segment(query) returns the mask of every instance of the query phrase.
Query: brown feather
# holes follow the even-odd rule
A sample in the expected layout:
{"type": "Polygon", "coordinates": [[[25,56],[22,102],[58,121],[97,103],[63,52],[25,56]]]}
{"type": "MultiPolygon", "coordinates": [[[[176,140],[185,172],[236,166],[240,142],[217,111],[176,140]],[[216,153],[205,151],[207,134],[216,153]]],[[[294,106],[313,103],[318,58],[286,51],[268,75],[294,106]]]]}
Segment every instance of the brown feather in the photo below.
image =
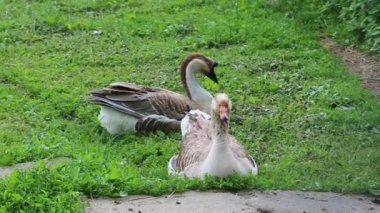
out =
{"type": "Polygon", "coordinates": [[[206,158],[211,147],[211,129],[209,128],[210,124],[209,120],[206,119],[197,114],[189,114],[189,123],[188,130],[189,130],[182,140],[181,143],[180,153],[178,154],[177,163],[177,167],[181,172],[188,166],[195,163],[202,161],[206,158]]]}
{"type": "Polygon", "coordinates": [[[155,115],[148,115],[150,116],[146,116],[139,120],[136,124],[136,130],[139,132],[143,132],[147,130],[154,132],[158,131],[159,130],[167,133],[176,130],[180,128],[180,121],[179,121],[175,119],[171,119],[165,116],[155,115]]]}

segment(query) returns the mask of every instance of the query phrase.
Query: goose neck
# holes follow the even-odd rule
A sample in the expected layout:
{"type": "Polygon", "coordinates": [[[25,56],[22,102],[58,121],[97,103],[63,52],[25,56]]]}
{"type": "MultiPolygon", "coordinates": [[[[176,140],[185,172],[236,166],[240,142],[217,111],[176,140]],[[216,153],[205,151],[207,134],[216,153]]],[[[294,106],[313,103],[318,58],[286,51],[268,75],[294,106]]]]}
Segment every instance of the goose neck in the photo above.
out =
{"type": "Polygon", "coordinates": [[[193,60],[193,61],[185,63],[182,64],[181,69],[181,79],[185,90],[189,99],[194,101],[199,104],[199,109],[202,111],[209,113],[210,111],[210,106],[212,99],[212,95],[200,85],[196,78],[196,73],[197,71],[198,73],[201,68],[201,62],[197,61],[198,60],[193,60]]]}
{"type": "Polygon", "coordinates": [[[212,116],[213,135],[213,139],[215,143],[227,143],[228,141],[228,134],[229,124],[227,120],[227,122],[223,122],[215,116],[212,116]]]}
{"type": "Polygon", "coordinates": [[[234,156],[231,149],[229,145],[229,140],[228,135],[227,133],[224,133],[220,134],[214,134],[212,137],[212,144],[209,153],[202,166],[202,168],[206,170],[208,173],[218,175],[223,175],[226,173],[225,166],[233,162],[234,156]]]}
{"type": "Polygon", "coordinates": [[[187,94],[190,98],[191,99],[197,98],[196,97],[196,95],[200,93],[204,93],[205,92],[197,80],[195,76],[195,73],[198,71],[192,66],[192,63],[190,63],[188,67],[186,69],[185,81],[184,81],[187,94]]]}

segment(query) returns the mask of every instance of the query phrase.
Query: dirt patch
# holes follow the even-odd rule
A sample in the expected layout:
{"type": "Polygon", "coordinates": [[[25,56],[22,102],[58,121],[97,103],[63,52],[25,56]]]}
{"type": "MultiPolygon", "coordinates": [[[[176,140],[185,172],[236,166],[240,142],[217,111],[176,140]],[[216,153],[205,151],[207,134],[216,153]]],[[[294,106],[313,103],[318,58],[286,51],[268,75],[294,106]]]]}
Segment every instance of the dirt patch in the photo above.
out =
{"type": "Polygon", "coordinates": [[[106,198],[102,199],[87,199],[88,205],[86,209],[86,213],[117,212],[139,212],[143,213],[148,212],[243,212],[262,213],[321,212],[380,212],[380,206],[372,202],[373,198],[361,195],[343,195],[334,193],[322,192],[280,191],[270,191],[266,192],[254,191],[234,193],[222,192],[215,191],[201,192],[190,191],[188,192],[158,197],[144,196],[130,196],[125,198],[115,199],[106,198]]]}
{"type": "Polygon", "coordinates": [[[324,47],[335,55],[341,58],[348,69],[354,73],[358,74],[363,83],[364,87],[372,91],[378,97],[380,97],[380,61],[376,57],[368,55],[368,54],[360,52],[352,48],[348,47],[344,47],[337,44],[332,39],[322,35],[321,39],[321,43],[324,47]]]}

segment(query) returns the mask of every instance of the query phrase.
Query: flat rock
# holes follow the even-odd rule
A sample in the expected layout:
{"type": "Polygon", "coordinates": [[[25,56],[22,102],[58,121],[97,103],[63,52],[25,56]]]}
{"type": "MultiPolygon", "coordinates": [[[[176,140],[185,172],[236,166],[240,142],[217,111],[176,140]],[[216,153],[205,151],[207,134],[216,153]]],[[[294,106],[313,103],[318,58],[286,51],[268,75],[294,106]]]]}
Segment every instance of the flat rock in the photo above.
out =
{"type": "Polygon", "coordinates": [[[34,164],[34,162],[27,162],[23,163],[19,163],[11,166],[0,167],[0,178],[3,178],[8,175],[14,170],[25,170],[31,168],[34,164]]]}
{"type": "MultiPolygon", "coordinates": [[[[7,176],[8,175],[10,175],[13,170],[20,170],[20,171],[29,169],[33,167],[36,163],[37,162],[26,162],[22,163],[18,163],[11,166],[0,166],[0,178],[3,178],[7,176]]],[[[46,165],[49,166],[55,166],[57,165],[66,163],[70,161],[71,159],[72,158],[64,157],[58,157],[50,159],[45,159],[46,165]]]]}

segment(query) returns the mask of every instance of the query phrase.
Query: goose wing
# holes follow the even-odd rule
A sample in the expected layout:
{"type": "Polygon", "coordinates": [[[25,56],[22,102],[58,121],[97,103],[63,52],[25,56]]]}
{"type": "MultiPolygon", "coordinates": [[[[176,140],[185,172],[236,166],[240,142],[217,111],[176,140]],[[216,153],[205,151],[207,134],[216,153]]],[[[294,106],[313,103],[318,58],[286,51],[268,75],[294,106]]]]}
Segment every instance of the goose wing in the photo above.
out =
{"type": "Polygon", "coordinates": [[[177,168],[182,172],[186,167],[195,163],[200,162],[206,159],[211,147],[212,142],[211,141],[211,129],[209,117],[204,116],[202,113],[191,113],[192,111],[188,114],[189,120],[186,134],[183,138],[181,142],[181,146],[179,154],[177,160],[177,168]]]}
{"type": "MultiPolygon", "coordinates": [[[[94,101],[95,103],[109,107],[140,119],[146,116],[153,115],[158,115],[165,116],[171,119],[179,120],[184,117],[186,112],[195,107],[196,107],[196,103],[190,100],[186,97],[171,91],[163,89],[151,87],[144,87],[124,82],[110,84],[110,86],[104,89],[90,92],[90,99],[94,101]]],[[[154,118],[148,118],[150,121],[154,118]]],[[[159,119],[159,121],[163,121],[163,119],[159,119]]]]}
{"type": "Polygon", "coordinates": [[[135,127],[136,131],[141,132],[148,131],[155,132],[159,130],[167,133],[173,131],[180,129],[180,121],[176,119],[169,118],[165,116],[159,115],[149,115],[144,117],[143,117],[137,122],[135,127]]]}
{"type": "Polygon", "coordinates": [[[242,145],[238,142],[234,136],[230,135],[229,136],[229,144],[232,150],[236,157],[240,158],[244,158],[248,159],[248,160],[255,169],[257,170],[257,166],[255,161],[252,156],[248,154],[242,145]]]}

